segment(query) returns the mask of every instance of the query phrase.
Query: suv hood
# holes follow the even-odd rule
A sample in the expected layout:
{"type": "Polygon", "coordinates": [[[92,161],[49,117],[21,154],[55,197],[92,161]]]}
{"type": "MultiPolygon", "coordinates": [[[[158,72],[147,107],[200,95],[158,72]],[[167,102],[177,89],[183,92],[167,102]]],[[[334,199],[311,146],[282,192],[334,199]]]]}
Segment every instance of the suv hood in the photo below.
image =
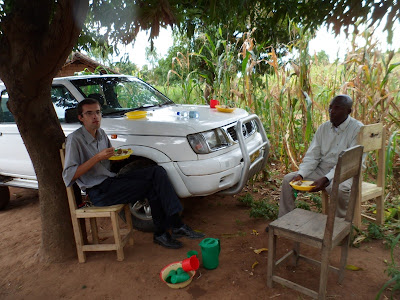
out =
{"type": "Polygon", "coordinates": [[[237,108],[231,113],[220,112],[205,105],[174,105],[157,108],[146,109],[147,113],[147,117],[140,119],[129,119],[124,116],[109,116],[105,115],[102,120],[102,127],[107,133],[126,134],[149,135],[170,136],[172,132],[176,136],[186,136],[190,134],[201,132],[220,127],[235,122],[241,118],[245,117],[249,114],[245,110],[237,108]],[[197,111],[200,118],[181,118],[176,114],[183,111],[197,111]]]}

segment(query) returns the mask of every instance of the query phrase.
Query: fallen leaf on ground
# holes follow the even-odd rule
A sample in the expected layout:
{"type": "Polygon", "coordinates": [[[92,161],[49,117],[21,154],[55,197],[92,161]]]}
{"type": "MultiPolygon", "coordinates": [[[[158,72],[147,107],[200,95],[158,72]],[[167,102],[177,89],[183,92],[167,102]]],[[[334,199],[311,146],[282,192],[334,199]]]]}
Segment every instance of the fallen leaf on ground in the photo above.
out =
{"type": "Polygon", "coordinates": [[[255,261],[252,266],[252,270],[253,269],[260,263],[257,261],[255,261]]]}
{"type": "Polygon", "coordinates": [[[352,265],[346,265],[346,269],[354,271],[364,270],[362,268],[352,265]]]}
{"type": "Polygon", "coordinates": [[[253,235],[257,235],[256,236],[260,234],[256,231],[258,230],[253,229],[251,234],[253,235]]]}
{"type": "Polygon", "coordinates": [[[259,254],[264,251],[268,251],[268,248],[261,248],[259,249],[252,250],[257,254],[259,254]]]}

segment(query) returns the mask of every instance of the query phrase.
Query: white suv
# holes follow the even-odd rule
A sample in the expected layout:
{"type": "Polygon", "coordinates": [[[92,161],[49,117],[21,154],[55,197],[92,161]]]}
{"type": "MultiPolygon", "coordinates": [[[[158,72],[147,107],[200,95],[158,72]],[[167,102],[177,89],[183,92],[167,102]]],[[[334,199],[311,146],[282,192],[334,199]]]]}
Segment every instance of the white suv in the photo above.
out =
{"type": "MultiPolygon", "coordinates": [[[[178,105],[149,85],[135,77],[120,75],[87,75],[55,78],[52,85],[51,96],[54,107],[66,136],[79,127],[76,107],[77,103],[87,97],[96,98],[102,105],[103,118],[101,127],[105,130],[114,147],[133,149],[133,155],[128,159],[114,164],[115,172],[125,164],[132,161],[157,164],[165,169],[179,197],[203,196],[215,193],[235,194],[241,191],[249,178],[261,170],[265,166],[269,150],[269,142],[262,124],[256,115],[249,115],[245,110],[237,108],[231,113],[224,113],[204,105],[178,105]],[[129,119],[124,114],[134,110],[147,110],[147,117],[139,119],[129,119]]],[[[0,198],[9,200],[8,186],[34,188],[38,187],[33,167],[12,115],[7,108],[8,95],[2,82],[0,83],[0,198]]],[[[145,199],[133,205],[131,209],[136,227],[147,230],[152,222],[150,209],[145,199]]]]}

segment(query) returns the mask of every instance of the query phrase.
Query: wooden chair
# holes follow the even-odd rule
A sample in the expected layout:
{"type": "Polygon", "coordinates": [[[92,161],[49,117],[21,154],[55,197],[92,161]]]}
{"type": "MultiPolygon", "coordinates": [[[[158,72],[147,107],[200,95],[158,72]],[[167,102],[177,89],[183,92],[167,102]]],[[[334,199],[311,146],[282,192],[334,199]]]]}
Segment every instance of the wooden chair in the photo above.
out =
{"type": "Polygon", "coordinates": [[[314,298],[325,299],[328,272],[328,268],[335,271],[339,274],[339,283],[343,280],[352,228],[352,223],[354,208],[359,187],[360,174],[363,146],[355,146],[341,153],[338,160],[333,181],[333,186],[327,215],[309,211],[297,208],[285,215],[269,224],[269,243],[268,264],[267,283],[268,287],[273,287],[273,282],[277,282],[288,287],[296,290],[314,298]],[[293,282],[278,276],[275,273],[277,266],[288,258],[293,256],[296,266],[299,259],[303,259],[307,262],[320,265],[321,269],[320,274],[319,291],[317,292],[293,282]],[[338,198],[338,190],[339,184],[349,178],[353,178],[353,184],[349,203],[345,219],[335,217],[338,198]],[[276,262],[276,257],[277,235],[294,241],[294,246],[292,250],[276,262]],[[300,255],[300,243],[301,243],[321,249],[321,260],[319,261],[300,255]],[[329,265],[329,256],[332,249],[337,245],[341,245],[341,257],[339,269],[329,265]]]}
{"type": "MultiPolygon", "coordinates": [[[[125,204],[121,204],[103,207],[86,207],[78,208],[76,200],[73,186],[66,188],[74,233],[78,257],[79,262],[82,263],[86,261],[86,256],[85,252],[90,251],[117,251],[117,260],[120,261],[124,260],[124,255],[123,248],[128,241],[132,246],[134,242],[133,237],[133,231],[131,215],[129,205],[125,204]],[[102,233],[101,237],[99,235],[96,218],[111,218],[112,231],[102,233]],[[92,240],[91,244],[87,243],[85,222],[79,222],[86,219],[90,219],[90,223],[92,240]],[[118,214],[124,209],[128,229],[120,229],[120,223],[118,214]],[[109,237],[113,235],[113,243],[100,243],[100,238],[107,237],[109,237]]],[[[65,145],[64,143],[62,149],[60,149],[60,153],[62,164],[64,167],[65,157],[65,145]]]]}
{"type": "MultiPolygon", "coordinates": [[[[377,174],[376,183],[372,183],[360,180],[359,194],[358,194],[355,207],[353,224],[360,228],[362,216],[363,217],[379,224],[384,224],[384,201],[385,193],[384,195],[385,185],[385,130],[382,123],[375,123],[377,124],[366,125],[361,128],[358,137],[358,143],[364,147],[364,153],[372,151],[378,151],[377,164],[378,172],[377,174]],[[362,213],[362,204],[371,199],[376,199],[376,218],[371,217],[362,213]]],[[[329,201],[329,196],[324,190],[322,193],[322,210],[325,214],[328,201],[329,201]]],[[[363,178],[362,174],[360,178],[363,178]]]]}

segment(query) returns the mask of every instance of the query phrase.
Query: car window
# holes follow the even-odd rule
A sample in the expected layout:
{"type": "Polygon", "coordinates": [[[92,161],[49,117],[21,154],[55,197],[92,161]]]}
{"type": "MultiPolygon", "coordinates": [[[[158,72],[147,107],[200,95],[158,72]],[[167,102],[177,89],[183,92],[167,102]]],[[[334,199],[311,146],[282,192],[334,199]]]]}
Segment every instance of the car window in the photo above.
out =
{"type": "Polygon", "coordinates": [[[77,117],[77,111],[76,107],[78,102],[72,95],[64,86],[60,85],[52,86],[51,93],[51,99],[56,112],[58,118],[61,123],[65,122],[70,123],[78,122],[77,117]]]}
{"type": "MultiPolygon", "coordinates": [[[[76,107],[78,102],[64,86],[53,86],[51,92],[51,96],[52,102],[58,118],[61,123],[66,122],[66,118],[70,122],[78,122],[77,118],[76,107]]],[[[12,114],[8,109],[7,104],[9,98],[7,91],[3,90],[0,95],[0,123],[13,123],[15,122],[14,118],[12,114]]]]}
{"type": "Polygon", "coordinates": [[[12,113],[8,110],[7,103],[9,98],[8,95],[7,90],[6,92],[5,90],[1,92],[0,99],[0,123],[15,123],[14,117],[13,117],[12,113]]]}
{"type": "Polygon", "coordinates": [[[71,82],[85,98],[94,98],[98,100],[102,108],[103,116],[114,115],[117,113],[123,113],[140,108],[159,106],[173,103],[171,100],[155,89],[142,81],[132,77],[97,77],[93,78],[79,78],[75,80],[71,80],[71,82]]]}

